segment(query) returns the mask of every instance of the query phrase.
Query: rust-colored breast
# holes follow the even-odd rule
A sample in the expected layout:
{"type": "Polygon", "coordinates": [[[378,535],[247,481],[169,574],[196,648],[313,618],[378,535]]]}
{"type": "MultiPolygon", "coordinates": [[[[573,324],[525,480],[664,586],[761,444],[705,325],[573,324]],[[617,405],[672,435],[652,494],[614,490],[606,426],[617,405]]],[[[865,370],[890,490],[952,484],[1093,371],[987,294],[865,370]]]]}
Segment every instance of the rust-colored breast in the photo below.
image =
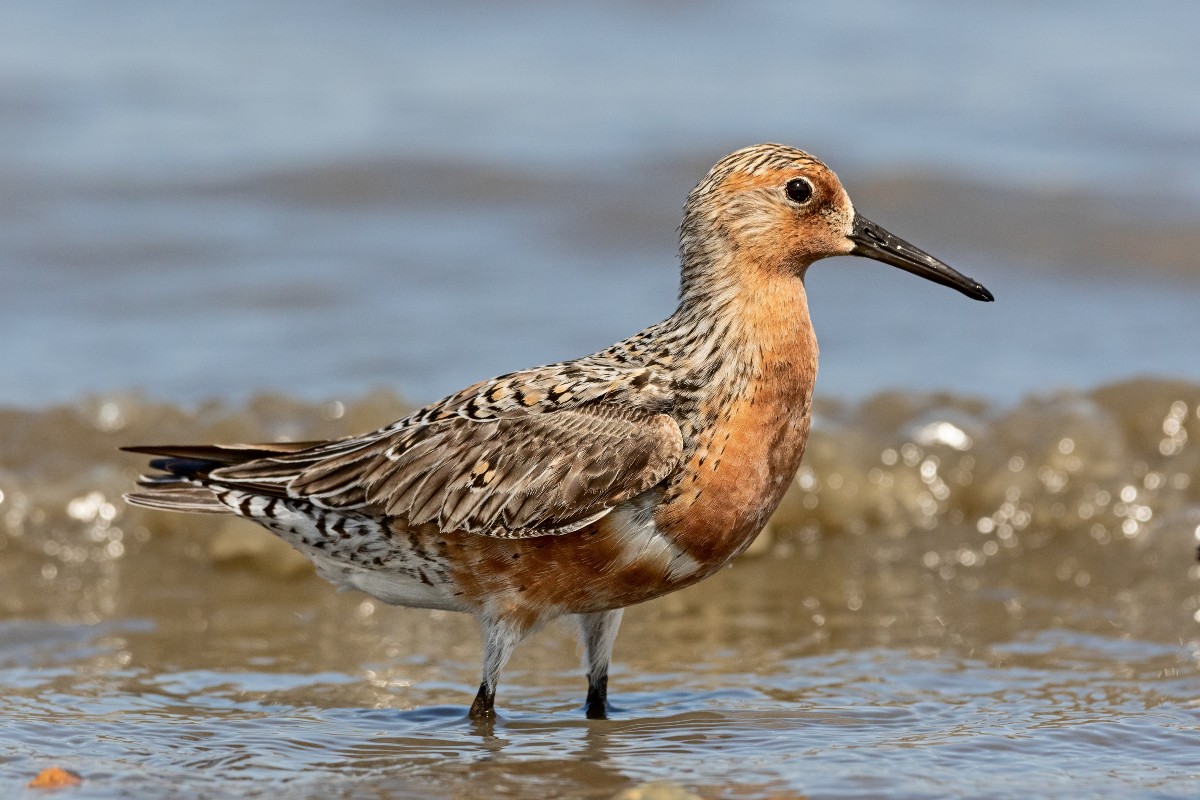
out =
{"type": "Polygon", "coordinates": [[[700,417],[713,420],[696,433],[697,443],[686,466],[668,492],[668,501],[655,511],[657,526],[700,562],[714,570],[749,545],[776,508],[800,464],[809,431],[809,410],[817,366],[817,344],[808,316],[801,283],[794,282],[795,295],[762,290],[770,300],[756,302],[741,317],[757,347],[756,365],[746,384],[730,394],[714,393],[700,417]]]}
{"type": "Polygon", "coordinates": [[[699,448],[681,475],[674,498],[657,510],[655,518],[659,528],[670,535],[698,561],[715,569],[749,545],[778,505],[800,463],[809,430],[808,397],[798,398],[796,403],[781,402],[783,397],[752,396],[732,407],[709,436],[707,446],[699,448]]]}

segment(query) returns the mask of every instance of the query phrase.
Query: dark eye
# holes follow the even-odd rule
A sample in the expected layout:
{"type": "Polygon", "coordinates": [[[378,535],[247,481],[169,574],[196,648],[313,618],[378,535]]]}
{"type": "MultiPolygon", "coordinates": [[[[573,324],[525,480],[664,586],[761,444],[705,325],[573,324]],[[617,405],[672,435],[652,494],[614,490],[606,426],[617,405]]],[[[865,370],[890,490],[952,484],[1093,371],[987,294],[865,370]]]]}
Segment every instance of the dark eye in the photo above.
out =
{"type": "Polygon", "coordinates": [[[813,186],[807,179],[801,178],[795,178],[788,181],[785,187],[786,193],[789,199],[798,204],[803,204],[811,198],[814,192],[813,186]]]}

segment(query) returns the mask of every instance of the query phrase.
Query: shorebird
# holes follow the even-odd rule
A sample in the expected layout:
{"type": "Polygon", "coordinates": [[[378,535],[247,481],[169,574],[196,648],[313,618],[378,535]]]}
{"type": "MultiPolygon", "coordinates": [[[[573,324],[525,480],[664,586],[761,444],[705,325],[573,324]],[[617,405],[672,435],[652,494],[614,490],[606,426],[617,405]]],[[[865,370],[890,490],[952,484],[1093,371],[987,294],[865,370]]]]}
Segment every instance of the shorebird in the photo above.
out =
{"type": "Polygon", "coordinates": [[[818,350],[803,282],[808,266],[825,257],[855,254],[890,264],[985,302],[994,298],[987,288],[858,214],[833,171],[803,151],[773,143],[741,149],[720,160],[686,198],[680,238],[681,279],[678,308],[670,317],[596,354],[483,380],[375,432],[336,440],[248,445],[148,446],[125,449],[159,456],[128,502],[170,511],[232,513],[262,524],[311,559],[320,575],[342,588],[358,589],[386,603],[472,613],[483,633],[483,677],[468,717],[491,721],[500,673],[519,641],[559,615],[575,615],[582,631],[587,679],[586,716],[605,718],[609,664],[623,609],[705,579],[748,547],[774,511],[798,469],[808,435],[818,350]]]}

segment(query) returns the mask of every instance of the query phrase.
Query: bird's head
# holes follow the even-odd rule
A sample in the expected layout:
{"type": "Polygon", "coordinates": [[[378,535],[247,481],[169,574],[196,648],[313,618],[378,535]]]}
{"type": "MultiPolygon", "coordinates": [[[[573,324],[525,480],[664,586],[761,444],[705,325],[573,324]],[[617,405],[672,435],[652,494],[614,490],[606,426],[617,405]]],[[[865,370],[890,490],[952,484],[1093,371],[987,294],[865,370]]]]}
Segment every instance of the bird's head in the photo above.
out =
{"type": "Polygon", "coordinates": [[[955,289],[976,300],[990,301],[994,298],[982,284],[963,275],[941,261],[858,214],[835,173],[818,160],[800,150],[776,144],[762,144],[736,151],[718,162],[688,196],[681,233],[684,293],[703,284],[724,283],[737,277],[720,271],[752,270],[770,276],[802,276],[809,265],[822,258],[855,254],[882,262],[955,289]]]}

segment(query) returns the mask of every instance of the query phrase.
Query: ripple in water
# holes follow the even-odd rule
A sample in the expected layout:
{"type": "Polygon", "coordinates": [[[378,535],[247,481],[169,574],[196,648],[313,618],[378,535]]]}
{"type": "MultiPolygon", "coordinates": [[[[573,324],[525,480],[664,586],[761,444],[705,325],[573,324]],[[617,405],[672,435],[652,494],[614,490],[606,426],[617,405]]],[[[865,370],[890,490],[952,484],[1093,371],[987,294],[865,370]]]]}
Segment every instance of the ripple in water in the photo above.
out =
{"type": "Polygon", "coordinates": [[[131,397],[102,397],[75,407],[0,414],[7,459],[0,477],[0,674],[6,725],[0,741],[0,793],[11,796],[42,768],[56,764],[84,775],[77,797],[336,796],[416,797],[531,796],[609,797],[625,787],[653,780],[671,780],[705,797],[1013,797],[1040,794],[1193,796],[1198,791],[1200,603],[1195,549],[1200,510],[1200,386],[1159,381],[1139,381],[996,408],[971,399],[915,394],[884,394],[860,404],[822,406],[804,468],[756,552],[699,586],[630,610],[618,645],[611,692],[621,711],[605,723],[582,719],[583,684],[571,630],[555,625],[520,648],[501,686],[499,724],[485,731],[462,719],[477,680],[479,646],[472,622],[454,614],[387,608],[360,595],[336,594],[268,534],[227,521],[134,513],[116,500],[135,468],[115,454],[116,444],[150,438],[233,439],[335,435],[388,422],[402,406],[391,394],[320,405],[267,396],[240,407],[212,404],[190,410],[131,397]]]}

